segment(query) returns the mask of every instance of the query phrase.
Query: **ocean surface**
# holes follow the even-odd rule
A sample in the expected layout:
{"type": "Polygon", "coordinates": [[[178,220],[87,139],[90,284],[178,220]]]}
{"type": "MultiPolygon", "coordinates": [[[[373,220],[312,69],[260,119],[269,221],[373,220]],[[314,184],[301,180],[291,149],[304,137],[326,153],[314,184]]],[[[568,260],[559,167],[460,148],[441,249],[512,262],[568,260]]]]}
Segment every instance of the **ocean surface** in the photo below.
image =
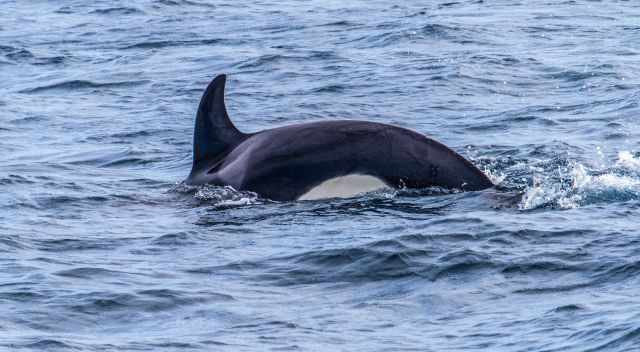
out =
{"type": "Polygon", "coordinates": [[[640,4],[636,1],[396,1],[255,1],[149,0],[140,1],[0,0],[0,351],[640,351],[640,4]],[[251,193],[218,187],[189,187],[181,183],[190,170],[194,117],[201,94],[211,78],[227,73],[227,106],[232,120],[245,132],[310,121],[356,118],[412,128],[450,146],[487,172],[498,186],[482,192],[458,193],[435,189],[380,191],[345,199],[276,203],[251,193]]]}

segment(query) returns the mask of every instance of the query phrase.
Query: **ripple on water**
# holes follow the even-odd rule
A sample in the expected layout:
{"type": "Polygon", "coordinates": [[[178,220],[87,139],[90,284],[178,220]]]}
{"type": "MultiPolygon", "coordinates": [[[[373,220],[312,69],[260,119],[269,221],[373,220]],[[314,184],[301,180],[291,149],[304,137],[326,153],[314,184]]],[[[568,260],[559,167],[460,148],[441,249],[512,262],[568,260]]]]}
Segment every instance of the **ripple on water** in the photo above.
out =
{"type": "Polygon", "coordinates": [[[51,339],[42,339],[37,341],[24,344],[19,347],[33,349],[44,351],[53,350],[81,350],[81,348],[76,346],[73,344],[66,343],[59,340],[51,339]]]}
{"type": "Polygon", "coordinates": [[[638,288],[640,273],[637,217],[640,206],[640,159],[637,148],[638,83],[636,5],[632,2],[548,2],[543,7],[526,2],[439,1],[390,5],[384,2],[216,2],[200,0],[152,0],[134,3],[13,1],[2,9],[0,58],[0,350],[156,351],[195,350],[424,350],[426,340],[435,348],[465,351],[635,351],[640,342],[638,288]],[[482,192],[460,193],[436,189],[375,192],[351,198],[301,202],[270,202],[252,193],[225,187],[176,185],[189,172],[193,122],[206,77],[227,72],[239,85],[227,95],[232,120],[245,132],[305,121],[349,118],[390,122],[431,135],[470,159],[500,185],[482,192]]]}
{"type": "Polygon", "coordinates": [[[31,94],[36,93],[62,91],[74,91],[90,89],[117,88],[123,88],[141,85],[149,83],[147,80],[127,81],[115,82],[105,82],[99,83],[87,80],[69,80],[56,83],[49,84],[21,90],[20,93],[31,94]]]}
{"type": "Polygon", "coordinates": [[[169,40],[147,41],[137,43],[126,46],[121,48],[122,50],[135,49],[159,49],[169,47],[201,46],[204,45],[227,45],[240,44],[240,41],[232,41],[224,39],[212,38],[207,39],[181,40],[169,40]]]}
{"type": "Polygon", "coordinates": [[[104,238],[96,239],[88,239],[63,238],[59,239],[46,239],[33,241],[39,251],[50,252],[84,251],[90,250],[94,250],[98,251],[103,250],[112,250],[132,243],[137,239],[125,238],[103,239],[104,238]]]}
{"type": "Polygon", "coordinates": [[[92,14],[105,15],[105,16],[112,15],[123,15],[142,14],[145,12],[138,8],[134,7],[110,7],[108,8],[104,8],[92,10],[88,13],[92,14]]]}
{"type": "Polygon", "coordinates": [[[168,311],[184,307],[217,303],[232,301],[233,297],[229,295],[206,291],[183,291],[163,289],[149,289],[139,291],[133,294],[124,293],[94,292],[69,297],[69,308],[76,312],[88,315],[97,314],[114,314],[121,312],[141,313],[146,312],[150,313],[168,311]]]}

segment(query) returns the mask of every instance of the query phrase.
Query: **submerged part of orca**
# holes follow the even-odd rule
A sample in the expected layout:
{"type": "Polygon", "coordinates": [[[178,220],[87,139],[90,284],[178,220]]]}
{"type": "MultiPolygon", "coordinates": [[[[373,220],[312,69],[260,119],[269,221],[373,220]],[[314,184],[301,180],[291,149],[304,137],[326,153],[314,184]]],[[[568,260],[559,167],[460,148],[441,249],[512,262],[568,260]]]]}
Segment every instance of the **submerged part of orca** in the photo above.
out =
{"type": "Polygon", "coordinates": [[[252,191],[265,198],[277,200],[315,199],[333,197],[346,197],[384,187],[403,188],[421,188],[434,186],[467,191],[481,190],[494,186],[486,175],[463,157],[442,144],[414,131],[391,125],[362,121],[343,120],[337,121],[323,121],[285,126],[248,134],[240,132],[229,119],[224,102],[225,75],[219,75],[209,85],[205,91],[198,108],[194,133],[192,170],[185,182],[192,185],[208,184],[229,185],[238,190],[252,191]]]}

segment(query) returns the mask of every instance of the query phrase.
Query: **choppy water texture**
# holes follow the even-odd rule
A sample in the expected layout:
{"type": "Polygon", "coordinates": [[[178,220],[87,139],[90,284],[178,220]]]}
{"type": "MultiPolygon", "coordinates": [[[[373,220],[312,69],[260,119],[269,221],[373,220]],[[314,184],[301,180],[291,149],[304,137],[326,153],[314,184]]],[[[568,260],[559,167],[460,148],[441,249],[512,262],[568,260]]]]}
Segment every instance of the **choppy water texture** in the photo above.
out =
{"type": "Polygon", "coordinates": [[[640,204],[640,7],[636,1],[426,1],[422,4],[382,1],[206,2],[202,0],[121,1],[2,1],[0,26],[0,350],[33,351],[255,351],[278,350],[359,351],[631,351],[640,350],[640,231],[637,226],[640,204]],[[380,192],[348,199],[277,203],[225,188],[204,187],[195,189],[180,185],[190,168],[192,131],[196,107],[205,85],[217,73],[229,73],[228,106],[233,120],[245,132],[294,123],[330,119],[364,119],[412,128],[443,142],[472,160],[501,184],[497,189],[473,193],[448,193],[435,190],[380,192]]]}

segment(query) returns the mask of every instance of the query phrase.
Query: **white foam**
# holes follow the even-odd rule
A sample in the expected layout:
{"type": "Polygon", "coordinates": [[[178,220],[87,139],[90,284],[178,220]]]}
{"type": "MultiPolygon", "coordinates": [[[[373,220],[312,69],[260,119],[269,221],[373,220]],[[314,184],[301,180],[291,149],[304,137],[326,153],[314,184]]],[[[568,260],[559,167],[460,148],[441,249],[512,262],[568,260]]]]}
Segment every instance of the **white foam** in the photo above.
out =
{"type": "Polygon", "coordinates": [[[495,172],[489,169],[484,169],[483,171],[485,175],[489,178],[494,185],[498,185],[502,183],[505,180],[506,176],[505,174],[499,173],[496,170],[495,172]]]}
{"type": "Polygon", "coordinates": [[[217,206],[234,206],[254,204],[258,203],[258,196],[256,193],[245,191],[238,191],[230,186],[224,186],[224,187],[209,185],[204,185],[198,187],[194,197],[199,200],[208,201],[217,206]]]}
{"type": "MultiPolygon", "coordinates": [[[[568,175],[571,179],[570,184],[549,178],[541,179],[534,176],[534,184],[526,189],[520,205],[520,209],[533,209],[547,205],[556,206],[564,209],[575,208],[586,203],[609,198],[616,198],[637,197],[640,193],[640,179],[627,175],[621,175],[614,170],[606,170],[600,174],[593,175],[594,171],[589,171],[583,164],[575,164],[568,175]]],[[[631,169],[640,171],[640,160],[634,158],[630,152],[620,152],[616,165],[631,169]]]]}
{"type": "Polygon", "coordinates": [[[616,164],[617,165],[621,167],[636,171],[640,171],[640,159],[634,157],[632,153],[628,151],[620,151],[618,154],[618,160],[616,164]]]}
{"type": "Polygon", "coordinates": [[[524,194],[521,202],[519,208],[523,210],[530,209],[534,209],[549,203],[553,201],[556,198],[557,190],[550,187],[548,187],[546,183],[541,181],[538,177],[534,176],[533,185],[527,188],[524,194]]]}
{"type": "Polygon", "coordinates": [[[603,187],[612,188],[623,191],[637,191],[640,187],[640,180],[627,176],[622,176],[610,174],[605,174],[595,178],[596,182],[594,182],[595,185],[603,187]]]}

